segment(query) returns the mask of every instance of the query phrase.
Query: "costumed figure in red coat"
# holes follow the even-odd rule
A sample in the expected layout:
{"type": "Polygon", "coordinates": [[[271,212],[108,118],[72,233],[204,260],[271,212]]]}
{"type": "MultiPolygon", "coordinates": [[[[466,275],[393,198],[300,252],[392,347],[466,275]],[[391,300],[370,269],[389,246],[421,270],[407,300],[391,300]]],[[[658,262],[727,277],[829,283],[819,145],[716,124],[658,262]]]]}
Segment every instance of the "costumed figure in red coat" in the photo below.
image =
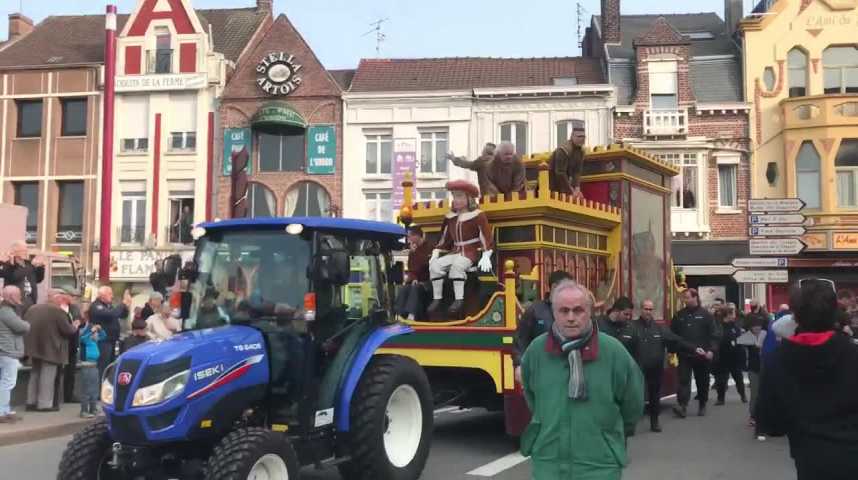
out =
{"type": "Polygon", "coordinates": [[[443,285],[446,277],[453,281],[454,301],[448,309],[449,318],[459,318],[463,310],[464,290],[468,270],[476,263],[481,272],[490,272],[492,267],[491,258],[493,247],[492,232],[485,213],[477,208],[476,199],[479,195],[479,189],[473,184],[464,180],[455,180],[447,183],[446,187],[452,194],[452,211],[445,216],[440,239],[431,256],[429,267],[433,290],[433,300],[428,309],[430,314],[439,311],[443,294],[443,285]],[[439,256],[442,251],[449,252],[444,257],[439,256]]]}

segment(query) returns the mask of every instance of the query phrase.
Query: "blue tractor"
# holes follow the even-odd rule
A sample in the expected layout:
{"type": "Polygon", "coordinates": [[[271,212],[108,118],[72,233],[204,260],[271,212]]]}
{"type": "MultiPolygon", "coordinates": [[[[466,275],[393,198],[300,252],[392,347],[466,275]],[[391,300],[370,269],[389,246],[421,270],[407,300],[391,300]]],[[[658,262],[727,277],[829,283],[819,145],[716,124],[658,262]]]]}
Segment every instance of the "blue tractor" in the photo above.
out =
{"type": "Polygon", "coordinates": [[[182,273],[189,281],[190,310],[182,332],[166,341],[145,343],[123,354],[105,370],[100,393],[106,416],[75,435],[63,454],[57,480],[128,479],[297,479],[305,467],[323,468],[336,465],[347,480],[413,480],[419,478],[428,457],[433,424],[432,395],[425,373],[415,361],[402,356],[376,354],[376,350],[390,338],[412,332],[410,327],[397,323],[390,307],[394,284],[402,280],[402,263],[393,263],[391,252],[403,248],[404,229],[394,224],[336,218],[273,218],[230,220],[200,225],[193,231],[197,242],[194,265],[182,273]]]}

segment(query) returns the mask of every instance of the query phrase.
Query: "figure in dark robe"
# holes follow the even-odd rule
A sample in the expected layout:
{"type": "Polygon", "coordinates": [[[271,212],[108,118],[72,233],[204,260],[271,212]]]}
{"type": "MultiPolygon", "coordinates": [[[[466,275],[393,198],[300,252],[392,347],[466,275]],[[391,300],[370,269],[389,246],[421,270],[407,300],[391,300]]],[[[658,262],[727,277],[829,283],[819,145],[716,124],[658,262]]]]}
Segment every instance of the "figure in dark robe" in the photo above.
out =
{"type": "Polygon", "coordinates": [[[550,190],[571,195],[577,198],[581,198],[580,180],[583,172],[584,158],[583,146],[586,139],[584,122],[580,120],[572,120],[572,130],[569,140],[557,148],[553,153],[549,161],[549,178],[550,190]]]}

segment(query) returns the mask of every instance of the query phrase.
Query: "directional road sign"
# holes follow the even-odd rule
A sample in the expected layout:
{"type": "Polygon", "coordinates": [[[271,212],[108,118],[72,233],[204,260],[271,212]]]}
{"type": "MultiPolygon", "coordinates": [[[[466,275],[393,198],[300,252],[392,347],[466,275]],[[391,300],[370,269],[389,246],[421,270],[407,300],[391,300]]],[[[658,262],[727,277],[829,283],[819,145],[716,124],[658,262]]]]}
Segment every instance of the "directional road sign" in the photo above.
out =
{"type": "Polygon", "coordinates": [[[807,218],[801,214],[753,214],[749,216],[749,221],[751,225],[793,224],[800,225],[804,223],[807,218]]]}
{"type": "Polygon", "coordinates": [[[752,212],[796,212],[802,210],[806,204],[805,202],[798,198],[785,198],[781,199],[748,199],[748,210],[752,212]]]}
{"type": "Polygon", "coordinates": [[[801,240],[793,238],[778,239],[778,238],[765,239],[749,239],[749,249],[751,255],[771,255],[782,256],[797,255],[803,251],[807,246],[801,240]]]}
{"type": "Polygon", "coordinates": [[[788,283],[788,270],[741,270],[734,273],[733,276],[734,280],[739,283],[788,283]]]}
{"type": "Polygon", "coordinates": [[[806,234],[806,229],[801,226],[753,226],[749,228],[749,234],[752,236],[800,236],[806,234]]]}
{"type": "Polygon", "coordinates": [[[743,268],[787,268],[789,263],[787,258],[779,257],[763,257],[761,258],[734,258],[732,262],[732,267],[743,268]]]}

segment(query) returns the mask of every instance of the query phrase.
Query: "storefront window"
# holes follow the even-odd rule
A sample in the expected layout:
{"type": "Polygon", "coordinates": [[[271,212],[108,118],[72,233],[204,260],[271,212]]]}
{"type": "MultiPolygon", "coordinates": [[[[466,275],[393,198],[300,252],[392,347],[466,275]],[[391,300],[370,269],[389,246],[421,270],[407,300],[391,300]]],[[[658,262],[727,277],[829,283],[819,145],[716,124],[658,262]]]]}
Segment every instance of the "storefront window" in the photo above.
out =
{"type": "Polygon", "coordinates": [[[285,216],[290,217],[294,216],[299,217],[309,216],[313,217],[324,216],[330,216],[330,197],[324,187],[314,182],[304,182],[299,182],[299,183],[290,189],[286,196],[285,216]]]}
{"type": "Polygon", "coordinates": [[[798,195],[806,204],[806,208],[820,208],[821,204],[820,197],[820,157],[812,141],[805,141],[800,148],[796,164],[797,176],[797,191],[798,195]]]}
{"type": "Polygon", "coordinates": [[[271,172],[299,172],[305,170],[305,129],[297,127],[287,127],[272,131],[259,131],[258,135],[260,162],[260,170],[271,172]]]}

